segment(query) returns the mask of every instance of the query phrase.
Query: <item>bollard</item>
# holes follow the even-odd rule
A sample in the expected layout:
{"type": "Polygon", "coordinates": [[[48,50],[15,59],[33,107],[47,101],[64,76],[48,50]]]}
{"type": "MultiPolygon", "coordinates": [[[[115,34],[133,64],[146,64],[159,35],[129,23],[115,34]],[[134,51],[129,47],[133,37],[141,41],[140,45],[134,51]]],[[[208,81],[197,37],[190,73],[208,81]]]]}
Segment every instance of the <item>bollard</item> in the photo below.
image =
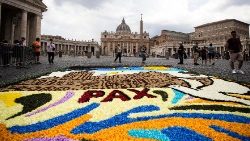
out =
{"type": "Polygon", "coordinates": [[[100,51],[96,51],[96,58],[100,58],[100,51]]]}

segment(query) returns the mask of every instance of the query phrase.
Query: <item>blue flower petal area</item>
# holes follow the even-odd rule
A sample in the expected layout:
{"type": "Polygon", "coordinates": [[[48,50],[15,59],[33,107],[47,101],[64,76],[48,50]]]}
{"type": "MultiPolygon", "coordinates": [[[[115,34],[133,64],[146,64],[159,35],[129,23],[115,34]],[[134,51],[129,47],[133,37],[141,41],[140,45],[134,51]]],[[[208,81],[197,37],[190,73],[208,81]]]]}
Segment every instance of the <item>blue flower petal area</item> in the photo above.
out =
{"type": "Polygon", "coordinates": [[[79,117],[90,112],[92,110],[98,107],[101,104],[95,103],[94,103],[87,106],[73,111],[67,114],[50,119],[42,122],[40,122],[33,124],[25,126],[14,126],[8,129],[13,133],[25,133],[34,132],[42,130],[45,130],[53,127],[67,122],[74,119],[79,117]]]}
{"type": "Polygon", "coordinates": [[[159,130],[148,130],[138,129],[135,129],[131,130],[128,132],[130,136],[137,138],[140,138],[153,139],[161,141],[170,141],[168,137],[165,135],[159,130]]]}
{"type": "Polygon", "coordinates": [[[147,112],[159,110],[159,107],[151,105],[146,105],[148,106],[140,106],[135,108],[128,111],[112,117],[106,120],[105,120],[98,122],[86,122],[73,129],[73,130],[70,132],[74,134],[87,133],[91,134],[101,130],[104,129],[120,125],[141,121],[145,121],[154,119],[167,118],[177,117],[188,118],[199,118],[206,119],[211,120],[209,119],[216,120],[220,120],[229,122],[233,122],[250,124],[250,118],[242,116],[230,114],[213,114],[193,113],[180,113],[168,114],[156,116],[139,117],[135,118],[128,118],[129,115],[135,113],[143,112],[147,112]]]}
{"type": "Polygon", "coordinates": [[[167,71],[182,72],[188,72],[186,70],[178,68],[169,68],[167,71]]]}
{"type": "Polygon", "coordinates": [[[228,135],[241,140],[244,141],[250,141],[250,137],[248,137],[241,135],[237,133],[221,127],[220,126],[212,125],[210,127],[215,130],[215,131],[224,133],[228,134],[228,135]]]}
{"type": "Polygon", "coordinates": [[[172,104],[177,104],[183,97],[184,96],[186,95],[182,92],[174,89],[173,90],[175,94],[174,98],[172,100],[172,104]]]}
{"type": "Polygon", "coordinates": [[[131,123],[137,121],[141,121],[137,118],[128,118],[129,114],[136,113],[144,112],[148,112],[157,110],[161,109],[159,107],[150,105],[151,106],[140,106],[132,109],[128,111],[115,116],[109,119],[98,122],[85,122],[84,124],[80,125],[72,130],[71,133],[75,134],[86,133],[94,133],[100,130],[111,127],[118,125],[126,124],[127,123],[131,123]]]}
{"type": "Polygon", "coordinates": [[[211,141],[213,140],[209,138],[190,129],[184,127],[174,126],[176,127],[171,127],[163,129],[162,132],[163,133],[172,141],[185,141],[189,140],[196,141],[211,141]]]}

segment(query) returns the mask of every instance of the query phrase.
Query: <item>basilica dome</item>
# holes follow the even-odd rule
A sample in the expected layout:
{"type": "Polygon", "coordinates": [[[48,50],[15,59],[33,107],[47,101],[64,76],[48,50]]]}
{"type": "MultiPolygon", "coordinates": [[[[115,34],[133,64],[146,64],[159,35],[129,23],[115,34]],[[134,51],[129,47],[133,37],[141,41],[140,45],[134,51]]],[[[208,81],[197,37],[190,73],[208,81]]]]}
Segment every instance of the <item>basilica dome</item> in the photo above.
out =
{"type": "Polygon", "coordinates": [[[117,33],[131,33],[130,27],[126,24],[124,19],[123,17],[122,23],[117,27],[116,32],[117,33]]]}

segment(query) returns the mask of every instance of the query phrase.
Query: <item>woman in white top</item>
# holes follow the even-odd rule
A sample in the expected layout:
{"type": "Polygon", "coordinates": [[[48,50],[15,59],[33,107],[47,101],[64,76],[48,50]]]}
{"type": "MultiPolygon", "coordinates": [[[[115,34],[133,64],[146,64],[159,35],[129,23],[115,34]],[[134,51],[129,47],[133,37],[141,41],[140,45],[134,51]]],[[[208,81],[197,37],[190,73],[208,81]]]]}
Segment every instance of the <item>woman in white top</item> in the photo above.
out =
{"type": "Polygon", "coordinates": [[[48,58],[49,64],[53,64],[54,62],[53,61],[54,59],[55,45],[53,42],[53,39],[50,39],[50,43],[48,43],[47,48],[48,58]]]}

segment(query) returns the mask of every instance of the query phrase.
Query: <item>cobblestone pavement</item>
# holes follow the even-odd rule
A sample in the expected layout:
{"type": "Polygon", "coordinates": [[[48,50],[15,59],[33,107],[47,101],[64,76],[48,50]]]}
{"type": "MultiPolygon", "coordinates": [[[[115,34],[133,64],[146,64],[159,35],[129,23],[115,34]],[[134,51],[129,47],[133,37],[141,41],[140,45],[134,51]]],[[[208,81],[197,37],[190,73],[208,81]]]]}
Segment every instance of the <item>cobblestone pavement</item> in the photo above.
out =
{"type": "MultiPolygon", "coordinates": [[[[106,57],[102,56],[99,59],[94,57],[90,59],[85,56],[83,57],[78,57],[64,56],[61,58],[55,57],[55,63],[51,65],[48,62],[46,57],[41,57],[41,64],[35,64],[28,66],[25,68],[17,69],[13,66],[4,68],[1,67],[0,74],[1,75],[0,82],[0,87],[2,87],[18,82],[22,80],[33,78],[42,75],[74,66],[93,67],[102,67],[125,66],[141,66],[141,58],[131,57],[122,57],[122,63],[114,63],[114,57],[106,57]]],[[[214,66],[208,65],[204,65],[194,66],[192,60],[193,59],[188,59],[184,60],[184,65],[178,65],[178,60],[170,58],[169,60],[162,58],[147,58],[145,66],[149,66],[154,65],[154,66],[159,65],[170,66],[174,67],[183,68],[194,73],[198,73],[203,74],[217,76],[221,78],[232,80],[238,82],[243,82],[249,84],[250,82],[250,61],[244,63],[242,70],[246,73],[244,75],[236,74],[232,75],[229,66],[229,60],[217,60],[214,66]]],[[[201,60],[200,63],[201,65],[201,60]]]]}

